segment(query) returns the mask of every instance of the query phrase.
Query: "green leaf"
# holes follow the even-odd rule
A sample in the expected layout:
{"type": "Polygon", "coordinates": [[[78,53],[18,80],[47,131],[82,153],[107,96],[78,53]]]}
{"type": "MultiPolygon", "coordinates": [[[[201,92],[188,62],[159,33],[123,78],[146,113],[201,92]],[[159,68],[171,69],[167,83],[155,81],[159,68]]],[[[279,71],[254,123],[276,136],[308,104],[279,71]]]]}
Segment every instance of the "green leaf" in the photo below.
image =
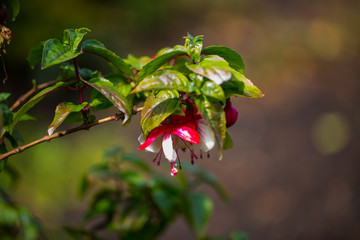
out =
{"type": "Polygon", "coordinates": [[[131,93],[137,93],[143,91],[158,90],[167,89],[172,90],[176,90],[186,92],[189,90],[189,82],[186,76],[177,71],[167,69],[163,69],[158,71],[142,80],[131,93]]]}
{"type": "Polygon", "coordinates": [[[244,74],[244,65],[243,61],[241,57],[238,53],[231,49],[227,47],[221,46],[208,46],[202,50],[202,53],[208,55],[217,55],[223,58],[229,63],[230,67],[243,74],[244,74]]]}
{"type": "Polygon", "coordinates": [[[94,78],[88,82],[84,81],[84,82],[92,87],[98,91],[106,97],[118,110],[124,114],[124,116],[123,125],[127,123],[130,119],[132,115],[132,109],[128,102],[128,101],[125,96],[122,95],[120,91],[116,88],[112,82],[104,78],[94,78]]]}
{"type": "Polygon", "coordinates": [[[79,105],[77,105],[71,102],[64,102],[62,103],[61,103],[56,107],[55,114],[54,118],[52,122],[48,127],[48,135],[52,135],[55,130],[65,119],[71,112],[79,112],[88,104],[85,102],[79,105]]]}
{"type": "Polygon", "coordinates": [[[64,46],[62,42],[57,39],[50,39],[45,42],[43,52],[41,67],[41,69],[45,69],[54,65],[67,61],[76,57],[82,53],[77,51],[74,52],[70,50],[70,46],[64,46]]]}
{"type": "Polygon", "coordinates": [[[200,88],[200,92],[206,96],[214,98],[219,100],[223,103],[225,103],[226,100],[225,95],[221,86],[218,85],[211,81],[207,80],[205,80],[203,84],[202,84],[200,88]]]}
{"type": "Polygon", "coordinates": [[[10,93],[2,92],[0,94],[0,102],[5,101],[7,101],[11,94],[10,93]]]}
{"type": "Polygon", "coordinates": [[[188,35],[185,39],[185,45],[184,45],[187,50],[187,52],[191,59],[192,63],[198,63],[200,60],[202,47],[203,45],[203,36],[201,35],[194,37],[192,35],[188,34],[188,35]]]}
{"type": "Polygon", "coordinates": [[[79,44],[83,38],[90,30],[86,28],[80,28],[78,29],[68,29],[64,30],[63,41],[64,45],[65,45],[69,46],[70,50],[70,51],[74,52],[76,51],[79,44]]]}
{"type": "Polygon", "coordinates": [[[231,68],[230,68],[228,63],[222,58],[218,56],[214,55],[209,55],[202,59],[202,61],[198,64],[186,64],[187,68],[193,72],[203,76],[206,77],[214,82],[219,85],[226,81],[230,80],[231,78],[231,68]]]}
{"type": "Polygon", "coordinates": [[[151,58],[150,58],[146,56],[140,57],[141,58],[136,58],[134,55],[130,54],[129,54],[127,59],[125,60],[127,64],[128,64],[133,68],[136,70],[140,71],[144,65],[151,61],[151,58]]]}
{"type": "Polygon", "coordinates": [[[74,82],[57,82],[57,83],[47,88],[46,88],[37,94],[25,103],[16,113],[13,118],[13,120],[10,125],[10,132],[11,134],[15,126],[22,118],[25,113],[33,107],[39,102],[48,94],[56,90],[57,89],[71,85],[74,82]]]}
{"type": "Polygon", "coordinates": [[[7,8],[7,15],[10,16],[11,20],[14,21],[19,13],[20,9],[20,5],[19,0],[4,0],[4,2],[7,8]]]}
{"type": "Polygon", "coordinates": [[[182,50],[176,50],[166,53],[163,54],[157,57],[145,65],[138,74],[137,77],[137,81],[140,82],[146,77],[154,72],[164,64],[168,61],[178,56],[187,54],[186,51],[182,50]]]}
{"type": "Polygon", "coordinates": [[[231,71],[232,73],[232,78],[230,82],[229,80],[229,83],[225,82],[222,86],[225,93],[226,93],[226,97],[228,97],[233,95],[246,96],[244,97],[256,98],[263,97],[264,95],[253,83],[242,74],[232,69],[231,71]]]}
{"type": "Polygon", "coordinates": [[[44,69],[57,64],[67,61],[76,57],[83,52],[78,51],[77,48],[80,42],[86,33],[90,31],[89,29],[85,28],[80,28],[78,29],[65,29],[63,37],[63,42],[57,39],[51,39],[46,41],[44,45],[43,51],[41,68],[44,69]]]}
{"type": "Polygon", "coordinates": [[[127,75],[133,78],[134,76],[133,72],[132,71],[129,67],[121,58],[111,51],[106,48],[100,41],[94,40],[87,40],[82,44],[81,48],[83,52],[91,53],[101,57],[105,59],[107,61],[111,63],[118,69],[123,72],[127,75]]]}
{"type": "Polygon", "coordinates": [[[203,117],[208,123],[215,135],[215,139],[218,146],[218,159],[222,161],[222,153],[224,141],[226,134],[226,123],[225,114],[221,104],[217,101],[209,99],[205,96],[201,96],[195,99],[195,103],[203,117]]]}
{"type": "Polygon", "coordinates": [[[188,196],[188,207],[189,207],[187,215],[188,221],[189,222],[191,227],[195,233],[198,239],[199,239],[205,236],[208,222],[209,222],[212,212],[213,208],[213,204],[211,199],[207,196],[203,194],[191,192],[188,196]]]}
{"type": "Polygon", "coordinates": [[[223,149],[225,150],[232,149],[233,145],[233,141],[231,137],[228,132],[227,130],[226,132],[226,136],[225,136],[223,149]]]}
{"type": "Polygon", "coordinates": [[[163,90],[155,94],[149,96],[144,103],[144,105],[141,116],[140,124],[145,138],[149,132],[153,129],[161,124],[161,122],[177,110],[180,105],[181,101],[178,100],[179,96],[178,92],[174,90],[163,90]]]}
{"type": "Polygon", "coordinates": [[[34,68],[36,64],[37,63],[41,61],[45,42],[43,41],[34,46],[34,47],[30,49],[28,53],[27,60],[31,68],[31,69],[35,69],[34,68]]]}

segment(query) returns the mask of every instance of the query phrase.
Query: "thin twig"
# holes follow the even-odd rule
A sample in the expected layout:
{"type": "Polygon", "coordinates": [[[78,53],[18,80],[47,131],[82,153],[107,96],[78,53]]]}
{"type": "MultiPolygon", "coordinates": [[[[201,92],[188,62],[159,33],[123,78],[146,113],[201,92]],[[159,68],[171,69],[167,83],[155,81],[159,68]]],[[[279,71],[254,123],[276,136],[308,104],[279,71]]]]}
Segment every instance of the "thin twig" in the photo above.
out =
{"type": "Polygon", "coordinates": [[[92,127],[98,125],[108,122],[118,120],[122,118],[123,118],[123,114],[115,114],[115,115],[101,119],[97,121],[88,124],[84,124],[80,126],[70,129],[58,132],[53,134],[49,136],[47,135],[39,139],[25,145],[16,148],[6,153],[0,155],[0,162],[4,160],[6,158],[15,154],[22,152],[27,149],[32,147],[43,142],[48,142],[53,139],[57,138],[82,130],[87,130],[92,127]]]}
{"type": "Polygon", "coordinates": [[[29,98],[37,91],[38,91],[53,85],[57,83],[58,81],[59,80],[56,80],[52,81],[37,85],[34,85],[32,89],[31,89],[26,93],[19,97],[15,103],[8,109],[11,111],[13,111],[14,110],[29,98]]]}

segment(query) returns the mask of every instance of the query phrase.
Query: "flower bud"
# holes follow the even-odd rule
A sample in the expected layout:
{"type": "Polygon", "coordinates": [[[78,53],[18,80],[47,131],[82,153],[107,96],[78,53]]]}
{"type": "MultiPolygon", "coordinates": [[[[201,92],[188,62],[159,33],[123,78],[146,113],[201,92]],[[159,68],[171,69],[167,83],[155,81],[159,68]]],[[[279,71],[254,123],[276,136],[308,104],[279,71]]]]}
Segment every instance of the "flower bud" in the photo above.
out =
{"type": "Polygon", "coordinates": [[[226,120],[226,127],[228,128],[235,124],[235,123],[237,120],[238,116],[238,112],[234,106],[233,108],[231,101],[229,100],[225,102],[227,103],[226,104],[224,108],[226,120]]]}

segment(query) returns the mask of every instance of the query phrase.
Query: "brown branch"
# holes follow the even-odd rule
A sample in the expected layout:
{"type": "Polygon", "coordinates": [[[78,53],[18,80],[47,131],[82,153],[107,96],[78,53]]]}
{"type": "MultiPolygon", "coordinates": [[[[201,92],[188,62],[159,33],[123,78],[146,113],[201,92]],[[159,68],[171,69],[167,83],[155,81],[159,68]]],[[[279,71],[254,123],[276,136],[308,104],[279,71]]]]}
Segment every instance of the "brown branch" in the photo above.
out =
{"type": "Polygon", "coordinates": [[[84,124],[80,126],[70,129],[58,132],[51,135],[47,135],[39,139],[25,145],[16,148],[6,153],[0,155],[0,162],[4,160],[6,158],[13,155],[21,152],[25,150],[43,142],[48,142],[53,139],[61,137],[81,130],[87,130],[92,127],[98,125],[108,122],[112,121],[116,121],[123,118],[123,114],[115,114],[115,115],[101,119],[97,121],[88,124],[84,124]]]}
{"type": "Polygon", "coordinates": [[[37,91],[38,91],[53,85],[59,81],[57,80],[52,81],[48,82],[38,85],[35,84],[32,89],[31,89],[26,93],[19,97],[15,103],[8,109],[11,111],[13,111],[14,110],[29,98],[37,91]]]}

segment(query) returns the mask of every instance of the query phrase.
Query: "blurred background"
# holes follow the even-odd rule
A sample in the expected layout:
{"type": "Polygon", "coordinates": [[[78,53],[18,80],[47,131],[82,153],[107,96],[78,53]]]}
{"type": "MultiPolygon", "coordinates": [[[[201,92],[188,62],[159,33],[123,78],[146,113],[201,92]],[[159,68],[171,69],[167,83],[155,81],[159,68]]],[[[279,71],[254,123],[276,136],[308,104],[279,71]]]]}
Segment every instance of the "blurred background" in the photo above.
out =
{"type": "MultiPolygon", "coordinates": [[[[7,23],[15,35],[3,58],[9,78],[5,84],[1,83],[0,90],[13,93],[11,102],[31,88],[32,78],[39,83],[53,80],[58,73],[55,67],[41,72],[38,66],[32,71],[26,61],[27,51],[38,42],[52,38],[62,38],[63,28],[89,27],[92,31],[86,37],[100,40],[110,49],[125,58],[128,54],[153,56],[160,48],[183,43],[185,34],[204,35],[204,45],[224,45],[237,51],[243,58],[245,65],[245,75],[266,94],[263,99],[234,98],[234,104],[239,112],[238,122],[229,130],[234,142],[234,148],[225,152],[223,161],[219,162],[214,151],[209,159],[196,160],[196,165],[213,173],[218,178],[230,195],[231,201],[225,205],[210,189],[203,188],[214,198],[215,204],[214,214],[209,226],[209,235],[225,235],[234,230],[244,231],[253,239],[360,239],[360,178],[359,171],[360,113],[358,109],[360,84],[360,33],[360,2],[333,0],[324,1],[254,0],[184,0],[180,1],[150,0],[67,0],[57,1],[34,0],[21,2],[20,14],[14,23],[7,23]]],[[[77,223],[85,205],[76,195],[80,177],[91,164],[101,161],[103,152],[113,146],[118,145],[138,154],[139,115],[128,127],[123,128],[119,122],[114,122],[43,144],[10,158],[9,162],[21,172],[21,180],[12,193],[17,202],[27,207],[42,220],[50,239],[66,239],[60,229],[65,224],[77,223]]],[[[51,123],[56,105],[66,97],[55,94],[29,112],[37,118],[37,122],[28,122],[18,125],[26,143],[45,135],[47,126],[51,123]]],[[[181,218],[160,239],[193,239],[192,234],[181,218]]],[[[80,66],[102,68],[107,71],[105,63],[80,58],[80,66]]],[[[158,169],[168,175],[168,164],[162,164],[158,169]]],[[[154,155],[139,152],[150,163],[154,155]]]]}

